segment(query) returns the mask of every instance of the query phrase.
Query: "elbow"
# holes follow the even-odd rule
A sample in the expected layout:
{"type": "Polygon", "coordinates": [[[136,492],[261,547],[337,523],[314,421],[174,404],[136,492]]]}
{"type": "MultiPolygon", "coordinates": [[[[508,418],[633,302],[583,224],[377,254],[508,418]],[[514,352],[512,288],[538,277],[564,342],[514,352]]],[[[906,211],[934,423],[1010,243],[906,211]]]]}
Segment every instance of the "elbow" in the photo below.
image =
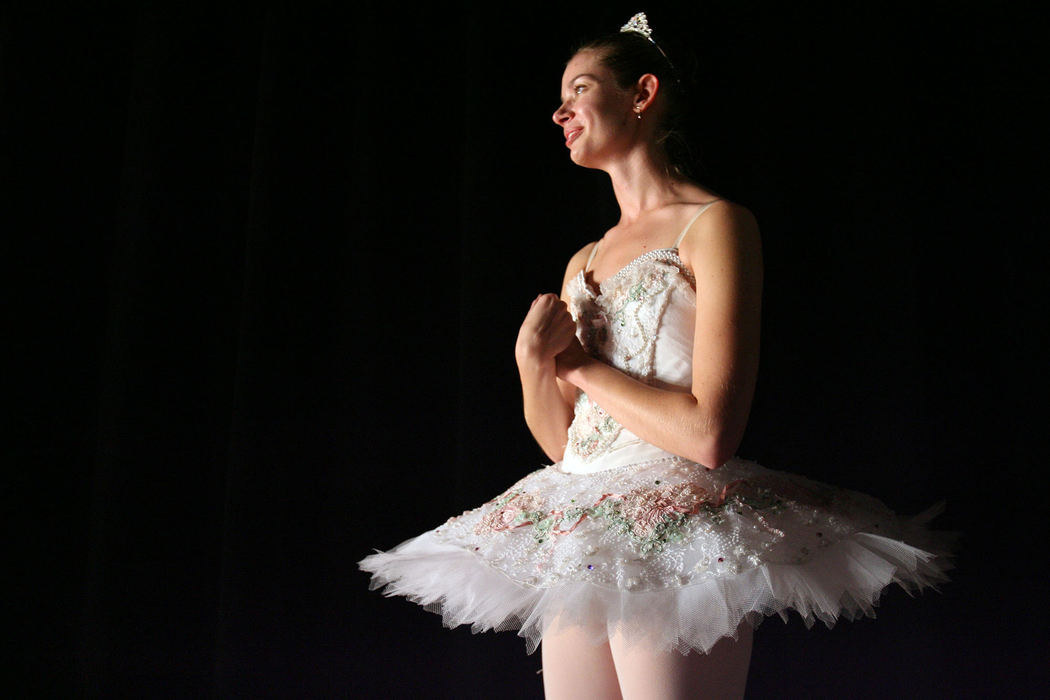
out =
{"type": "Polygon", "coordinates": [[[719,431],[706,435],[695,442],[695,449],[686,457],[712,470],[718,468],[733,458],[739,445],[739,438],[729,434],[725,431],[719,431]]]}
{"type": "Polygon", "coordinates": [[[733,453],[727,452],[710,451],[698,454],[691,459],[710,470],[716,469],[726,463],[733,457],[733,453]]]}
{"type": "Polygon", "coordinates": [[[708,409],[697,414],[695,419],[686,429],[685,433],[691,436],[683,456],[712,470],[720,467],[735,457],[744,433],[746,417],[742,420],[735,416],[724,411],[712,411],[708,409]]]}

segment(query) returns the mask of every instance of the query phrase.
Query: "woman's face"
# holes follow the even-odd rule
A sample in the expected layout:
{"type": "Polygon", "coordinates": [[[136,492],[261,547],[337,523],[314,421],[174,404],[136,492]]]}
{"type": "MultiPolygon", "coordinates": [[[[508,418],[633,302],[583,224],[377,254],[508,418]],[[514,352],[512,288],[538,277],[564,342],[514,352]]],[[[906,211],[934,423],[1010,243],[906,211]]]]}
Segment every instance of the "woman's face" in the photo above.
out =
{"type": "Polygon", "coordinates": [[[638,131],[633,125],[636,120],[631,92],[619,88],[611,71],[602,65],[598,54],[593,51],[581,51],[570,60],[564,72],[562,82],[562,104],[553,115],[553,121],[563,129],[572,160],[578,165],[594,168],[602,168],[629,148],[638,131]]]}

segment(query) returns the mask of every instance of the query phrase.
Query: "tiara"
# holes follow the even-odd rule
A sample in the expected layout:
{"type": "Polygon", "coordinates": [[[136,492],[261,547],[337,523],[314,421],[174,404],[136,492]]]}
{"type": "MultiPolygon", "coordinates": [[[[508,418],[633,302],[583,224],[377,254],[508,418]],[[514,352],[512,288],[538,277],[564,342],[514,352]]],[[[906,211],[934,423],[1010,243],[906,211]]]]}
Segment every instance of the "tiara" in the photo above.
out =
{"type": "Polygon", "coordinates": [[[650,41],[659,51],[667,62],[671,69],[676,82],[680,82],[677,69],[666,53],[652,37],[652,30],[649,26],[645,12],[640,12],[631,17],[629,21],[621,27],[620,33],[635,33],[650,41]]]}
{"type": "Polygon", "coordinates": [[[631,32],[639,34],[655,44],[656,42],[651,38],[652,31],[648,24],[646,16],[644,12],[640,12],[631,17],[627,24],[620,28],[620,33],[631,32]]]}

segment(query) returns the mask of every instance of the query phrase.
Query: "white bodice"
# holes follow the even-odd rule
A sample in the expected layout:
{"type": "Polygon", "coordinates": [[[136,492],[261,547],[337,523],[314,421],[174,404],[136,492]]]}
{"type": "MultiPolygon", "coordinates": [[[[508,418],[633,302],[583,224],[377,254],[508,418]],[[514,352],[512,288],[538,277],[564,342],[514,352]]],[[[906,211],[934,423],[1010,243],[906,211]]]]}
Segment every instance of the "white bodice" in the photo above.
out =
{"type": "MultiPolygon", "coordinates": [[[[568,284],[569,310],[577,324],[577,336],[588,353],[641,381],[669,390],[691,391],[693,341],[696,299],[692,274],[683,264],[675,247],[650,251],[635,259],[594,289],[582,271],[568,284]]],[[[621,425],[580,390],[577,395],[574,419],[569,429],[566,450],[559,468],[568,473],[590,473],[674,456],[666,451],[642,440],[621,425]]]]}

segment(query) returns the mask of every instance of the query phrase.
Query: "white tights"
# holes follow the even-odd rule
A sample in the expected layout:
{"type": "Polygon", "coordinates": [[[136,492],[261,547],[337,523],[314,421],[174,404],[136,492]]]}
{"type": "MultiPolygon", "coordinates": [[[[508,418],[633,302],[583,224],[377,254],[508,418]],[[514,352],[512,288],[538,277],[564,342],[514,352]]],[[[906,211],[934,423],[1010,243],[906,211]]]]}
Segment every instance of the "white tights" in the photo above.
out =
{"type": "Polygon", "coordinates": [[[541,644],[545,700],[694,700],[705,698],[724,700],[743,698],[752,646],[752,627],[745,622],[739,628],[739,639],[722,638],[707,655],[694,652],[686,656],[674,650],[658,653],[652,652],[639,645],[629,646],[621,636],[613,635],[607,642],[595,646],[579,628],[565,628],[546,634],[541,644]]]}

